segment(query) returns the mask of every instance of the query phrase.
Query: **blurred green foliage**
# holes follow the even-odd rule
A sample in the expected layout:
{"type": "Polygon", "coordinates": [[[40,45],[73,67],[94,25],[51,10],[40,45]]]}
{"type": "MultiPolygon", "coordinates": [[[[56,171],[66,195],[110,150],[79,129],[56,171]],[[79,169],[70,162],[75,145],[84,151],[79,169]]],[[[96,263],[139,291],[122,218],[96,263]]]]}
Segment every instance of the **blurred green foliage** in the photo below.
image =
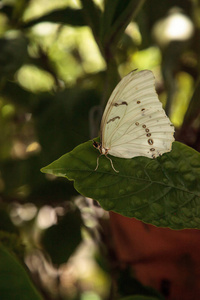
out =
{"type": "Polygon", "coordinates": [[[13,299],[17,299],[28,300],[28,299],[35,300],[42,300],[42,298],[38,292],[33,285],[25,270],[14,255],[10,253],[5,248],[0,245],[0,274],[1,278],[0,282],[1,300],[13,299]]]}
{"type": "MultiPolygon", "coordinates": [[[[19,256],[20,245],[24,244],[27,264],[38,288],[46,299],[86,299],[84,292],[88,284],[87,280],[77,286],[81,279],[77,275],[71,276],[67,286],[59,289],[61,280],[60,275],[53,277],[44,272],[47,263],[52,267],[52,261],[59,264],[70,259],[70,255],[76,251],[79,244],[90,236],[95,240],[95,225],[100,220],[92,215],[87,198],[78,207],[74,200],[77,194],[71,183],[63,179],[41,174],[40,169],[81,143],[97,136],[103,108],[110,94],[120,77],[135,69],[151,69],[156,77],[158,94],[173,122],[177,126],[176,139],[189,145],[198,151],[200,150],[200,112],[199,89],[200,43],[200,7],[198,1],[177,0],[173,1],[117,0],[98,1],[90,0],[71,1],[67,0],[48,1],[42,0],[0,0],[0,176],[1,214],[6,222],[0,222],[0,243],[19,256]],[[39,267],[35,270],[30,258],[35,257],[34,250],[39,248],[44,274],[39,274],[39,267]],[[61,252],[57,251],[61,241],[56,239],[66,231],[68,233],[61,252]],[[45,205],[49,205],[49,215],[41,217],[46,222],[41,228],[40,216],[45,205]],[[13,235],[19,238],[19,247],[13,247],[13,235]],[[76,215],[79,208],[84,222],[76,215]],[[47,276],[52,284],[45,284],[47,276]],[[184,23],[173,23],[174,18],[184,23]],[[87,210],[88,216],[85,220],[83,216],[87,210]],[[48,257],[45,264],[43,258],[48,257]],[[71,225],[75,230],[69,230],[71,225]],[[87,233],[82,233],[84,227],[87,233]],[[183,33],[180,28],[185,28],[183,33]]],[[[92,269],[102,286],[94,285],[94,299],[105,299],[109,298],[110,272],[103,270],[97,272],[92,269]]],[[[33,288],[32,295],[27,299],[38,299],[33,288]]],[[[2,250],[1,258],[10,254],[2,250]]],[[[91,256],[98,250],[91,248],[91,256]]],[[[11,292],[9,299],[15,299],[11,292]]],[[[95,276],[88,275],[91,281],[95,276]]],[[[90,284],[88,290],[93,289],[90,284]]],[[[106,251],[100,254],[105,255],[106,251]]]]}

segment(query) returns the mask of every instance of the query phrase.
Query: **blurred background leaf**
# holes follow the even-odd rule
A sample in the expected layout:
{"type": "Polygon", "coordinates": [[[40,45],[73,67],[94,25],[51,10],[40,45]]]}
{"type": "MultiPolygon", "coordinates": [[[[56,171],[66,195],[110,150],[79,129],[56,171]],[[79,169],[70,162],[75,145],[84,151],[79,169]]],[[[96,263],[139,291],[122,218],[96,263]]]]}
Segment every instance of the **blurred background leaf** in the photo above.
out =
{"type": "Polygon", "coordinates": [[[74,26],[85,26],[87,25],[84,19],[82,9],[75,9],[69,8],[65,8],[63,9],[55,10],[38,18],[36,18],[27,22],[23,25],[24,28],[28,28],[42,22],[50,22],[55,23],[66,24],[74,26]]]}
{"type": "Polygon", "coordinates": [[[42,300],[41,296],[36,290],[34,286],[30,280],[24,269],[13,255],[7,251],[4,247],[0,246],[0,282],[1,300],[13,299],[17,299],[28,300],[28,299],[35,300],[42,300]]]}

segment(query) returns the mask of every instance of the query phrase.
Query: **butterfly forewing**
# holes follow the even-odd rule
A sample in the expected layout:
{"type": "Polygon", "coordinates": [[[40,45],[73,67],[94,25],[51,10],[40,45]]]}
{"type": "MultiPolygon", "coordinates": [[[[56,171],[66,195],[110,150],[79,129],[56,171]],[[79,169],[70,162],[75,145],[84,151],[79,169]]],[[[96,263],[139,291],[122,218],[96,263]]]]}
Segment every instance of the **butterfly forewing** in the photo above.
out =
{"type": "Polygon", "coordinates": [[[108,102],[103,115],[101,125],[102,147],[109,149],[109,154],[120,157],[129,158],[140,156],[155,157],[171,150],[171,145],[174,139],[174,128],[164,111],[155,90],[155,79],[152,72],[148,70],[145,70],[137,73],[132,72],[123,78],[114,90],[108,102]]]}

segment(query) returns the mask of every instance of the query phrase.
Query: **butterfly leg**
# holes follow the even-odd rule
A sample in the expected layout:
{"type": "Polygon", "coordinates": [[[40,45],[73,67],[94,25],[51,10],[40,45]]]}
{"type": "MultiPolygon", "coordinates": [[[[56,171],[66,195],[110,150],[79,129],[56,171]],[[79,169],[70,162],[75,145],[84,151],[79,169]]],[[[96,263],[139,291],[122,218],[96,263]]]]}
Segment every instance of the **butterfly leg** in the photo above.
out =
{"type": "Polygon", "coordinates": [[[103,154],[100,154],[97,158],[97,165],[94,171],[96,171],[98,169],[99,165],[99,157],[103,154]]]}
{"type": "Polygon", "coordinates": [[[111,158],[109,158],[105,153],[106,158],[109,159],[113,170],[118,173],[118,172],[120,172],[115,169],[111,158]]]}

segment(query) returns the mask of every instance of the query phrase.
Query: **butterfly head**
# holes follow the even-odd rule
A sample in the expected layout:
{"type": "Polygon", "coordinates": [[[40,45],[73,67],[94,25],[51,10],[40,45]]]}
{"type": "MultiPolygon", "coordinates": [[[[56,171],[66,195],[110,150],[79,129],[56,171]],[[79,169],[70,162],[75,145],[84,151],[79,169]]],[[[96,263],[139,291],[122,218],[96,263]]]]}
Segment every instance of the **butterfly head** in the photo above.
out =
{"type": "Polygon", "coordinates": [[[99,142],[97,142],[93,140],[93,147],[99,150],[101,154],[102,150],[102,144],[99,142]]]}
{"type": "Polygon", "coordinates": [[[93,147],[99,150],[99,152],[103,155],[107,155],[109,150],[110,149],[107,149],[103,147],[102,148],[102,143],[101,142],[97,142],[93,140],[93,147]]]}

